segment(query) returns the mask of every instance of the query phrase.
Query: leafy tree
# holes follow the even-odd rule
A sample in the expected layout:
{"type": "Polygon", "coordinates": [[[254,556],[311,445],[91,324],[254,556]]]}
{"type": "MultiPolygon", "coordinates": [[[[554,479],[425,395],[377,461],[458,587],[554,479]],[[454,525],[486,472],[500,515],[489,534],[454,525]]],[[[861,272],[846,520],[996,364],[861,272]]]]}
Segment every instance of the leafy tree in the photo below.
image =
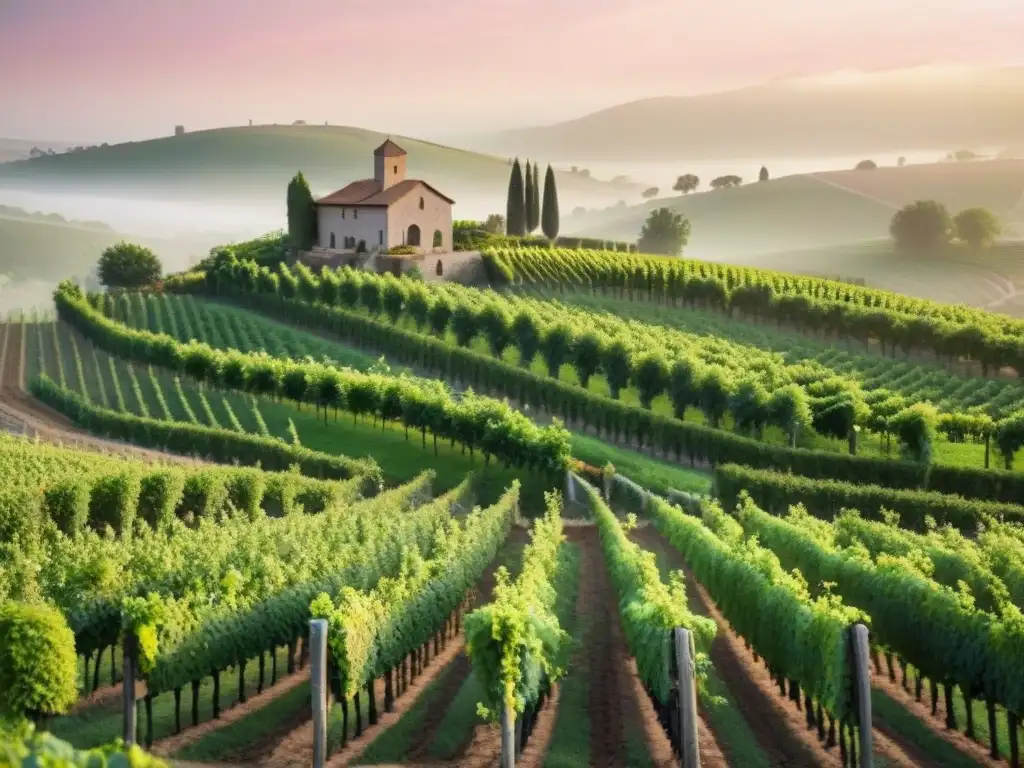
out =
{"type": "Polygon", "coordinates": [[[699,177],[692,173],[688,173],[678,177],[673,187],[673,191],[677,191],[685,195],[694,191],[699,187],[700,181],[699,177]]]}
{"type": "Polygon", "coordinates": [[[727,371],[716,365],[707,367],[697,386],[698,400],[698,405],[710,426],[718,428],[728,410],[733,385],[727,371]]]}
{"type": "Polygon", "coordinates": [[[422,329],[427,324],[430,307],[429,295],[424,288],[417,286],[410,289],[406,301],[406,309],[413,320],[418,330],[422,329]]]}
{"type": "Polygon", "coordinates": [[[954,225],[957,238],[975,248],[987,247],[1001,234],[1002,228],[999,219],[990,211],[981,207],[976,207],[963,210],[957,214],[954,220],[954,225]]]}
{"type": "Polygon", "coordinates": [[[622,389],[627,386],[632,374],[632,364],[630,351],[623,342],[617,340],[606,348],[603,355],[602,364],[612,399],[618,399],[622,389]]]}
{"type": "Polygon", "coordinates": [[[573,344],[571,355],[571,360],[581,385],[586,390],[590,379],[600,368],[603,350],[603,345],[599,336],[591,331],[577,338],[573,344]]]}
{"type": "Polygon", "coordinates": [[[897,166],[900,167],[904,167],[906,164],[906,158],[902,156],[900,156],[897,161],[897,166]]]}
{"type": "Polygon", "coordinates": [[[572,349],[573,335],[572,329],[561,323],[550,328],[543,335],[540,342],[540,351],[548,370],[549,376],[557,379],[562,364],[566,362],[572,349]]]}
{"type": "Polygon", "coordinates": [[[807,392],[801,387],[794,383],[773,391],[769,403],[769,423],[779,427],[785,431],[789,439],[790,447],[796,447],[798,434],[811,425],[813,417],[807,392]]]}
{"type": "Polygon", "coordinates": [[[634,365],[632,378],[641,404],[645,409],[650,409],[654,399],[664,391],[667,385],[669,372],[667,363],[660,353],[655,352],[642,356],[634,365]]]}
{"type": "Polygon", "coordinates": [[[877,169],[877,164],[874,160],[866,159],[857,163],[854,170],[860,170],[860,171],[877,169]]]}
{"type": "Polygon", "coordinates": [[[505,231],[505,217],[500,214],[489,214],[483,225],[484,231],[493,234],[503,234],[505,231]]]}
{"type": "Polygon", "coordinates": [[[406,292],[402,285],[396,279],[391,279],[386,282],[383,291],[382,302],[384,311],[392,323],[397,323],[406,301],[406,292]]]}
{"type": "Polygon", "coordinates": [[[556,239],[558,235],[560,223],[558,196],[555,175],[553,170],[549,163],[546,172],[544,186],[543,207],[541,221],[542,230],[547,238],[552,241],[556,239]]]}
{"type": "Polygon", "coordinates": [[[737,431],[748,436],[752,435],[760,439],[764,429],[770,418],[769,397],[768,393],[762,385],[755,379],[747,379],[742,381],[730,397],[730,408],[737,431]]]}
{"type": "Polygon", "coordinates": [[[742,178],[736,175],[722,175],[724,176],[717,177],[710,182],[710,187],[717,190],[718,189],[735,187],[742,184],[742,178]]]}
{"type": "Polygon", "coordinates": [[[998,450],[1005,462],[1005,467],[1008,471],[1013,469],[1014,456],[1024,445],[1024,411],[1019,411],[995,423],[994,439],[998,450]]]}
{"type": "Polygon", "coordinates": [[[663,207],[651,212],[642,228],[638,242],[638,250],[643,253],[659,254],[678,256],[688,241],[690,233],[690,222],[679,213],[663,207]]]}
{"type": "Polygon", "coordinates": [[[318,229],[315,203],[308,183],[302,172],[298,172],[289,183],[287,190],[287,212],[289,241],[295,250],[309,250],[316,244],[318,237],[318,229]]]}
{"type": "Polygon", "coordinates": [[[378,282],[373,280],[368,280],[363,282],[360,288],[360,303],[368,310],[371,315],[376,315],[380,313],[382,306],[382,302],[381,289],[378,282]]]}
{"type": "Polygon", "coordinates": [[[476,314],[468,305],[461,303],[454,309],[451,318],[451,326],[455,336],[456,344],[461,347],[467,347],[476,335],[479,329],[479,324],[476,314]]]}
{"type": "Polygon", "coordinates": [[[501,357],[505,349],[512,342],[511,331],[511,319],[506,311],[499,304],[489,304],[479,313],[479,321],[490,350],[495,357],[501,357]]]}
{"type": "Polygon", "coordinates": [[[160,278],[162,267],[160,261],[150,249],[140,245],[122,241],[105,249],[101,255],[98,265],[99,281],[108,288],[135,289],[151,284],[160,278]]]}
{"type": "Polygon", "coordinates": [[[652,187],[645,189],[641,196],[645,199],[651,199],[657,197],[659,191],[659,187],[652,187]]]}
{"type": "Polygon", "coordinates": [[[532,165],[528,159],[525,164],[524,201],[525,234],[530,234],[535,227],[531,228],[532,220],[532,214],[534,202],[534,196],[533,173],[532,165]]]}
{"type": "Polygon", "coordinates": [[[448,300],[443,297],[438,297],[430,307],[427,318],[431,331],[437,336],[443,336],[447,329],[452,316],[453,309],[448,300]]]}
{"type": "Polygon", "coordinates": [[[511,328],[513,343],[519,352],[519,364],[525,368],[529,367],[538,351],[540,344],[540,337],[539,324],[531,312],[527,310],[521,310],[513,320],[511,328]]]}
{"type": "Polygon", "coordinates": [[[905,251],[919,252],[947,246],[950,241],[953,230],[953,222],[947,210],[942,204],[932,200],[920,200],[904,207],[893,216],[890,226],[890,233],[897,247],[905,251]]]}
{"type": "Polygon", "coordinates": [[[522,236],[526,234],[526,204],[524,182],[522,171],[518,158],[516,158],[513,164],[510,176],[507,200],[506,225],[506,233],[511,236],[522,236]]]}
{"type": "Polygon", "coordinates": [[[902,456],[910,460],[925,463],[932,463],[933,444],[937,436],[938,410],[928,402],[914,404],[900,412],[892,419],[890,425],[900,441],[902,456]]]}
{"type": "Polygon", "coordinates": [[[762,166],[759,173],[759,182],[763,182],[768,181],[770,177],[769,172],[766,166],[762,166]]]}
{"type": "Polygon", "coordinates": [[[698,384],[703,373],[702,364],[695,360],[687,358],[682,358],[674,363],[670,372],[667,386],[669,398],[672,403],[674,416],[679,419],[683,419],[687,408],[698,404],[698,384]]]}

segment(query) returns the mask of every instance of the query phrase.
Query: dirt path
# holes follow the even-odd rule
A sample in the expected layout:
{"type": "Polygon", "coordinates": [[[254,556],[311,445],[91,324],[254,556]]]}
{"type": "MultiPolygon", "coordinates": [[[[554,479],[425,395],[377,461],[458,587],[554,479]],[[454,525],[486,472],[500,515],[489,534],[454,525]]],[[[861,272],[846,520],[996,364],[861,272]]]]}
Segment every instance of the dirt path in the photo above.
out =
{"type": "MultiPolygon", "coordinates": [[[[672,567],[683,570],[693,611],[714,619],[719,629],[710,653],[715,672],[727,688],[733,703],[749,726],[767,760],[774,766],[827,766],[841,768],[839,748],[826,750],[813,733],[808,733],[804,713],[779,697],[774,682],[762,664],[757,663],[740,638],[733,632],[704,589],[699,585],[680,554],[666,543],[651,525],[636,529],[635,539],[641,546],[653,551],[667,552],[672,567]]],[[[913,766],[922,764],[913,760],[891,741],[876,732],[876,753],[885,756],[888,766],[913,766]]],[[[728,758],[728,739],[726,734],[716,734],[718,741],[728,758]]]]}
{"type": "MultiPolygon", "coordinates": [[[[442,687],[434,697],[419,731],[406,756],[406,763],[416,763],[429,760],[428,750],[432,744],[449,708],[472,671],[470,659],[465,652],[460,652],[453,662],[442,687]]],[[[497,568],[497,559],[485,571],[476,590],[476,594],[472,604],[473,610],[491,601],[497,568]]],[[[510,531],[504,547],[527,543],[529,539],[528,529],[516,525],[510,531]]],[[[457,752],[460,753],[469,747],[469,741],[457,752]]]]}
{"type": "MultiPolygon", "coordinates": [[[[660,768],[676,764],[671,746],[636,673],[636,666],[628,651],[621,628],[614,591],[595,526],[566,528],[567,536],[581,548],[580,620],[585,622],[583,645],[589,671],[588,717],[590,722],[590,765],[596,768],[620,768],[628,765],[627,735],[641,738],[653,762],[660,768]]],[[[700,726],[703,737],[701,741],[701,764],[710,768],[724,768],[728,765],[709,730],[700,726]]]]}

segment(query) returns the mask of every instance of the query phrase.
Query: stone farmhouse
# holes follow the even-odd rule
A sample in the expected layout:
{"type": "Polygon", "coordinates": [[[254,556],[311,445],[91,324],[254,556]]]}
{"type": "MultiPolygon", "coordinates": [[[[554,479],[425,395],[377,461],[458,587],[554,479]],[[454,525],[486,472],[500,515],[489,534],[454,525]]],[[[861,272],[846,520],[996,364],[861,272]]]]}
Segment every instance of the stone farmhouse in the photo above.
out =
{"type": "Polygon", "coordinates": [[[389,138],[374,151],[374,178],[350,182],[347,186],[316,201],[318,229],[318,251],[336,254],[361,252],[378,253],[399,245],[415,247],[418,253],[447,252],[452,250],[452,208],[454,201],[423,180],[406,178],[406,151],[389,138]]]}

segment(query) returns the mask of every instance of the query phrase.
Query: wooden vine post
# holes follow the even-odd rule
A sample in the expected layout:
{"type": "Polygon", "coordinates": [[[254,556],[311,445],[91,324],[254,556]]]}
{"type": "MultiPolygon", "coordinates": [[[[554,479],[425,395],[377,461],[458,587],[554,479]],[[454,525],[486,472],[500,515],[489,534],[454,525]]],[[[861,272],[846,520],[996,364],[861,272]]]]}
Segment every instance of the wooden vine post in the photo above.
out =
{"type": "Polygon", "coordinates": [[[857,710],[857,718],[859,726],[859,768],[872,768],[872,717],[871,694],[871,666],[869,642],[869,630],[862,622],[851,627],[851,647],[852,653],[854,700],[857,710]]]}
{"type": "Polygon", "coordinates": [[[123,640],[123,739],[125,744],[129,746],[136,744],[137,738],[137,714],[135,690],[137,638],[132,630],[126,630],[123,640]]]}
{"type": "Polygon", "coordinates": [[[698,737],[698,718],[694,637],[686,628],[676,628],[674,634],[675,655],[678,674],[679,722],[680,755],[682,768],[700,768],[700,761],[698,737]]]}
{"type": "Polygon", "coordinates": [[[327,640],[328,622],[323,619],[310,620],[310,667],[313,725],[313,768],[323,768],[326,761],[327,723],[327,640]]]}
{"type": "Polygon", "coordinates": [[[516,760],[516,751],[517,747],[515,733],[515,711],[511,710],[503,703],[501,709],[501,755],[500,768],[514,768],[516,760]]]}

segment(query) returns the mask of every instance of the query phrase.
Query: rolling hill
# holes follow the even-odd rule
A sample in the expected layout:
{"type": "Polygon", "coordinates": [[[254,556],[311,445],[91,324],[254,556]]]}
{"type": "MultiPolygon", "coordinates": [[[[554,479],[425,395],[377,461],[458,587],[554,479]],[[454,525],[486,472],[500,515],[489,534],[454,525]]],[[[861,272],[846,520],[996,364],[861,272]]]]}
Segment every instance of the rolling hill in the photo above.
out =
{"type": "Polygon", "coordinates": [[[692,233],[686,255],[713,260],[744,260],[758,255],[886,237],[892,214],[905,204],[921,199],[937,199],[955,212],[971,206],[984,206],[999,215],[1012,231],[1024,230],[1024,160],[996,160],[992,161],[954,162],[878,169],[871,171],[840,171],[790,176],[733,188],[653,200],[637,206],[593,211],[563,221],[563,229],[568,233],[615,239],[636,239],[649,210],[665,206],[684,214],[691,222],[692,233]]]}
{"type": "Polygon", "coordinates": [[[524,153],[582,161],[646,161],[689,159],[832,156],[863,152],[904,151],[914,147],[946,150],[1018,144],[1024,135],[1024,112],[1017,107],[1024,99],[1024,67],[949,69],[927,68],[780,80],[735,91],[679,97],[659,97],[618,105],[570,121],[478,137],[472,145],[502,153],[524,153]]]}
{"type": "MultiPolygon", "coordinates": [[[[0,188],[112,195],[140,195],[151,199],[230,200],[237,202],[272,202],[283,206],[286,184],[298,169],[304,172],[316,194],[326,194],[354,179],[372,175],[372,150],[384,140],[385,135],[355,127],[305,126],[260,126],[217,129],[170,137],[121,144],[0,165],[0,188]]],[[[429,180],[459,203],[458,216],[477,215],[484,211],[503,211],[509,171],[509,160],[397,136],[398,143],[409,152],[409,175],[429,180]],[[475,204],[481,211],[465,210],[475,204]]],[[[615,185],[576,175],[559,174],[560,199],[569,206],[596,201],[610,201],[637,193],[632,185],[615,185]]]]}

